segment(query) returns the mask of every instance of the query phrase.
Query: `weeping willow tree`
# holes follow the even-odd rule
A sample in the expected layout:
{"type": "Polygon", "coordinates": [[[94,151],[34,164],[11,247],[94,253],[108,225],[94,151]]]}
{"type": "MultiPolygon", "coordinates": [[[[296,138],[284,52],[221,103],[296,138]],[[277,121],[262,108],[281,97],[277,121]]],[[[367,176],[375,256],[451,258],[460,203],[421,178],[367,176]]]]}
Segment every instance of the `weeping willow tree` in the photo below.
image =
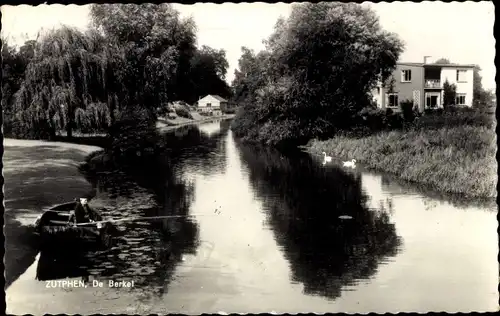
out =
{"type": "Polygon", "coordinates": [[[107,129],[113,121],[114,111],[118,111],[118,96],[119,90],[113,69],[120,57],[116,52],[110,53],[107,47],[105,39],[95,30],[90,30],[84,33],[74,28],[64,26],[43,35],[36,46],[33,58],[25,71],[25,77],[15,97],[14,107],[17,114],[17,118],[25,127],[39,137],[43,133],[54,136],[57,131],[66,130],[68,137],[72,137],[73,130],[92,131],[107,129]]]}

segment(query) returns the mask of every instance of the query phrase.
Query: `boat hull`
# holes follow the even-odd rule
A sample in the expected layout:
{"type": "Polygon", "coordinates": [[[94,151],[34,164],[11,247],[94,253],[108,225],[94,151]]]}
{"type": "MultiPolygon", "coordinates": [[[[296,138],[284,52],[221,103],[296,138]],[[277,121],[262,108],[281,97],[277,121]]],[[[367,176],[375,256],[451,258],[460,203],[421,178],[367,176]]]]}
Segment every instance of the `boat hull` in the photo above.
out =
{"type": "MultiPolygon", "coordinates": [[[[103,223],[101,228],[96,224],[92,224],[84,226],[76,226],[69,222],[71,216],[71,212],[74,208],[77,202],[72,202],[59,205],[48,210],[41,215],[35,222],[35,233],[39,238],[39,244],[44,249],[56,249],[62,247],[61,249],[67,249],[67,247],[92,248],[110,247],[112,242],[111,232],[114,226],[109,223],[103,223]]],[[[93,211],[93,221],[101,221],[102,217],[97,213],[93,211]]]]}

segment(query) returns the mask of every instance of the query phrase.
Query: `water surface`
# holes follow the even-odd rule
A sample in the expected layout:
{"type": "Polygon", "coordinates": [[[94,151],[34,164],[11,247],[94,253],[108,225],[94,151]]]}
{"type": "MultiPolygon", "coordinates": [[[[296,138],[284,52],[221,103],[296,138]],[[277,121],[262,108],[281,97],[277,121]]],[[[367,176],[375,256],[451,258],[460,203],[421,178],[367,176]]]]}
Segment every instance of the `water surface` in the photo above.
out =
{"type": "Polygon", "coordinates": [[[119,225],[124,235],[108,253],[62,255],[41,253],[36,261],[7,291],[8,311],[14,313],[35,313],[43,311],[49,313],[131,312],[146,313],[176,312],[190,314],[219,311],[248,313],[269,312],[288,313],[311,312],[361,312],[494,311],[498,309],[498,251],[496,209],[492,206],[437,197],[394,180],[388,176],[359,169],[349,170],[333,165],[322,166],[320,160],[303,153],[281,153],[268,148],[259,148],[238,143],[229,129],[229,121],[216,121],[196,126],[185,126],[163,136],[170,149],[133,172],[91,179],[98,191],[92,205],[106,208],[103,212],[109,217],[161,215],[186,215],[186,217],[150,222],[123,223],[119,225]],[[134,280],[134,289],[86,288],[64,289],[43,289],[40,279],[54,279],[63,277],[90,280],[134,280]],[[55,261],[66,268],[55,273],[55,261]],[[339,219],[340,215],[350,215],[352,220],[339,219]]]}

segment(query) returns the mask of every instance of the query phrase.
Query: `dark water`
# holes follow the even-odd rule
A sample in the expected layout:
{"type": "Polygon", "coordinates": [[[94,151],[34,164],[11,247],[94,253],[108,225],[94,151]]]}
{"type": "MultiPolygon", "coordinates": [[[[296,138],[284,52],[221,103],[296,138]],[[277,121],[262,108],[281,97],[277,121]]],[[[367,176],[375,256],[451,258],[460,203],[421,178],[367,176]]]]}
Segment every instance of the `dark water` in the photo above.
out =
{"type": "Polygon", "coordinates": [[[114,172],[92,179],[98,194],[91,204],[102,209],[105,217],[180,215],[187,216],[146,222],[122,223],[118,225],[122,235],[111,250],[103,253],[82,254],[77,251],[60,253],[41,253],[37,261],[7,292],[9,310],[14,313],[59,312],[88,313],[95,311],[153,313],[177,312],[192,314],[207,312],[313,312],[490,311],[498,309],[498,253],[496,209],[490,206],[436,197],[395,181],[389,177],[360,170],[345,170],[334,165],[325,167],[313,157],[300,152],[283,154],[271,149],[243,145],[234,140],[227,121],[216,121],[198,126],[183,127],[163,136],[170,150],[124,174],[114,172]],[[39,280],[69,278],[87,280],[134,280],[133,289],[92,288],[44,289],[39,280]],[[29,298],[30,303],[20,303],[20,295],[29,298]],[[351,216],[350,220],[340,219],[341,214],[351,216]],[[58,303],[47,303],[54,297],[59,298],[58,303]]]}

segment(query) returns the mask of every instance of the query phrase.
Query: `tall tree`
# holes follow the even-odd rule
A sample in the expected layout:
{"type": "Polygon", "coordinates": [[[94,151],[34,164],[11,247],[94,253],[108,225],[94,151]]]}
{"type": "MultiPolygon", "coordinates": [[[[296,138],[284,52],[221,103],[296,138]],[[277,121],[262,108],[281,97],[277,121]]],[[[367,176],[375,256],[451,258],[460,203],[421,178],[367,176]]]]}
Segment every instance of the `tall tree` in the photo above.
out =
{"type": "Polygon", "coordinates": [[[32,56],[31,61],[27,67],[24,76],[24,80],[15,96],[15,111],[18,119],[30,132],[39,134],[45,132],[54,137],[56,130],[66,128],[68,137],[72,137],[73,128],[103,127],[109,124],[110,109],[107,105],[109,97],[104,86],[107,75],[108,63],[105,42],[100,35],[90,31],[84,33],[74,28],[64,26],[58,29],[50,31],[42,36],[38,43],[30,42],[21,49],[20,53],[26,56],[32,56]]]}
{"type": "Polygon", "coordinates": [[[18,90],[24,72],[24,68],[14,47],[9,45],[6,38],[2,38],[2,49],[1,53],[2,57],[2,96],[1,100],[3,119],[3,132],[7,135],[11,134],[12,126],[12,101],[14,93],[18,90]]]}
{"type": "Polygon", "coordinates": [[[263,51],[258,54],[256,54],[250,49],[246,47],[241,47],[242,54],[238,61],[238,69],[235,70],[234,74],[234,78],[231,85],[233,90],[234,102],[243,106],[252,105],[256,100],[256,92],[259,88],[264,87],[266,66],[268,60],[268,56],[267,52],[263,51]]]}
{"type": "Polygon", "coordinates": [[[486,109],[495,107],[494,100],[494,95],[492,91],[485,90],[482,84],[481,68],[476,64],[473,71],[473,107],[480,109],[486,109]]]}
{"type": "Polygon", "coordinates": [[[182,99],[190,103],[197,101],[199,97],[202,97],[208,94],[216,94],[226,98],[230,97],[231,92],[229,87],[225,80],[226,73],[229,66],[226,58],[226,54],[224,50],[219,50],[206,46],[202,46],[201,49],[198,49],[191,60],[191,67],[189,75],[191,89],[187,90],[185,88],[182,99]]]}
{"type": "Polygon", "coordinates": [[[403,44],[396,35],[382,30],[377,16],[374,11],[357,4],[329,3],[314,3],[294,4],[288,20],[280,19],[266,44],[266,49],[269,57],[260,77],[265,81],[265,85],[256,91],[256,105],[250,110],[244,111],[234,124],[235,132],[243,137],[250,131],[237,128],[245,117],[253,121],[259,141],[274,145],[285,144],[290,142],[303,141],[347,127],[352,117],[364,107],[371,103],[370,91],[380,79],[385,80],[392,72],[403,49],[403,44]]]}
{"type": "Polygon", "coordinates": [[[127,91],[125,98],[126,104],[145,107],[151,111],[161,105],[161,104],[177,98],[190,71],[190,62],[196,51],[196,26],[191,18],[181,19],[179,13],[169,4],[144,4],[140,5],[132,4],[97,4],[91,6],[91,13],[93,24],[106,36],[113,51],[118,52],[124,56],[127,62],[120,74],[127,91]]]}

